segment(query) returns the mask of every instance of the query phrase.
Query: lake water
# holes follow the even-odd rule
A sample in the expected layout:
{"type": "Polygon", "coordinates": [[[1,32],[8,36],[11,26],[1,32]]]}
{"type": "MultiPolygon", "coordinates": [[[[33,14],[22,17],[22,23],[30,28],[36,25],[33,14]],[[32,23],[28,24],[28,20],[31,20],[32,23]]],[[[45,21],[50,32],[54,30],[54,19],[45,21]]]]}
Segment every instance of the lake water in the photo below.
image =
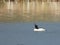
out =
{"type": "Polygon", "coordinates": [[[33,31],[34,25],[34,23],[32,22],[28,22],[30,23],[0,23],[0,45],[60,45],[60,21],[59,23],[57,22],[35,22],[40,26],[38,27],[43,27],[48,31],[44,32],[35,32],[33,31]]]}
{"type": "Polygon", "coordinates": [[[0,38],[0,45],[60,45],[60,2],[56,3],[58,2],[48,2],[50,3],[46,2],[41,2],[43,3],[39,2],[37,2],[31,1],[33,2],[29,2],[29,6],[27,2],[21,3],[16,3],[18,4],[14,3],[11,2],[11,4],[8,2],[6,2],[6,4],[0,5],[4,7],[0,8],[0,38]],[[37,25],[38,23],[39,27],[42,27],[46,29],[48,31],[44,32],[35,32],[33,31],[34,27],[34,25],[35,21],[37,25]],[[3,22],[5,23],[1,23],[2,22],[3,22]],[[6,23],[7,22],[9,22],[9,23],[6,23]],[[11,24],[10,22],[12,22],[11,24]]]}

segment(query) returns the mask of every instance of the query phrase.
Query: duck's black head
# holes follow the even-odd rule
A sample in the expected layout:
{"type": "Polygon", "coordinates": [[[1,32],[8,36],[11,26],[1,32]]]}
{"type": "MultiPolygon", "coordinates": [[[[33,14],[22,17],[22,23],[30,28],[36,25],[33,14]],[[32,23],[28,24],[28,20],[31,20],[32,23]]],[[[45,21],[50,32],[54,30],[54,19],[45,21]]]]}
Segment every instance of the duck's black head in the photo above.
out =
{"type": "Polygon", "coordinates": [[[39,29],[38,25],[35,24],[35,28],[38,29],[39,29]]]}

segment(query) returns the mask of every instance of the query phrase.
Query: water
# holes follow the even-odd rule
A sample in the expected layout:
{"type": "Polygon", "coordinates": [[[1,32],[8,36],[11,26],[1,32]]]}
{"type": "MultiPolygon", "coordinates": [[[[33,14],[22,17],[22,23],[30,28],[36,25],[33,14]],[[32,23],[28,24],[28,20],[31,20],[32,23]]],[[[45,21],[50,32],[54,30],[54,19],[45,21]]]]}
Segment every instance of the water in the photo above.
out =
{"type": "Polygon", "coordinates": [[[13,2],[9,2],[11,1],[7,2],[7,9],[10,10],[10,9],[13,10],[13,2]]]}
{"type": "Polygon", "coordinates": [[[57,23],[49,22],[38,22],[36,23],[40,26],[38,27],[43,27],[48,31],[44,32],[34,32],[33,30],[34,26],[33,23],[0,23],[0,45],[60,45],[60,23],[55,22],[57,23]]]}
{"type": "Polygon", "coordinates": [[[27,2],[27,12],[29,12],[29,0],[27,2]]]}
{"type": "MultiPolygon", "coordinates": [[[[16,4],[12,2],[8,2],[7,7],[6,5],[7,9],[5,10],[1,10],[0,15],[0,21],[3,22],[8,22],[6,21],[11,22],[12,20],[13,23],[4,23],[0,23],[0,45],[60,45],[60,12],[59,14],[60,10],[60,7],[59,9],[60,6],[59,7],[60,2],[59,3],[55,2],[51,2],[47,3],[48,2],[42,2],[42,5],[39,1],[39,3],[37,2],[33,2],[35,1],[29,2],[28,0],[28,3],[24,2],[25,3],[18,3],[15,5],[16,4]],[[40,26],[38,27],[43,27],[48,31],[44,32],[35,32],[33,31],[34,25],[35,24],[31,22],[34,22],[37,21],[36,23],[40,26]],[[13,22],[15,21],[19,22],[17,21],[22,21],[20,23],[15,23],[13,22]],[[13,9],[14,5],[16,8],[15,7],[13,11],[13,9]],[[25,20],[27,22],[25,23],[25,20]],[[21,23],[22,22],[24,22],[24,23],[21,23]],[[8,12],[7,10],[8,8],[8,12]]],[[[3,9],[6,7],[2,8],[3,9]]]]}
{"type": "Polygon", "coordinates": [[[55,21],[56,23],[56,21],[60,22],[60,2],[43,2],[33,1],[29,2],[29,0],[27,1],[24,2],[24,1],[16,4],[15,2],[11,2],[9,1],[5,3],[7,4],[2,4],[5,6],[1,8],[0,9],[0,21],[4,22],[7,21],[8,22],[9,21],[13,21],[11,20],[15,21],[19,21],[18,22],[22,20],[27,22],[31,21],[29,22],[34,21],[55,21]]]}

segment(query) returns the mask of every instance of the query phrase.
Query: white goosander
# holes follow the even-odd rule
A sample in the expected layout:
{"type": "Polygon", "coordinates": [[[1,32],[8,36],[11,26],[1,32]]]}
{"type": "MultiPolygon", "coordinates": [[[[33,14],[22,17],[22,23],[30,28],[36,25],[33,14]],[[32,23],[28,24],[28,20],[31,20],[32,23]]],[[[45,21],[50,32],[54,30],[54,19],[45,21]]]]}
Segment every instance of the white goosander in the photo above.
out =
{"type": "Polygon", "coordinates": [[[39,32],[43,32],[47,30],[41,27],[40,29],[38,26],[38,25],[35,24],[35,26],[34,31],[39,32]]]}

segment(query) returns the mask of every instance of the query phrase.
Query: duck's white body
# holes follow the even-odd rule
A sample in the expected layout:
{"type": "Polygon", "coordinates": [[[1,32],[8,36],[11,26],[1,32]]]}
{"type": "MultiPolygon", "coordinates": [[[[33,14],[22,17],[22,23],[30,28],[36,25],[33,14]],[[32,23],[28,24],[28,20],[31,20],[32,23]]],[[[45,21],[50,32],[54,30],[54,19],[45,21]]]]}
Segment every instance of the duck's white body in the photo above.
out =
{"type": "Polygon", "coordinates": [[[41,31],[45,31],[47,30],[43,28],[35,29],[34,27],[34,31],[38,31],[43,32],[41,31]]]}

